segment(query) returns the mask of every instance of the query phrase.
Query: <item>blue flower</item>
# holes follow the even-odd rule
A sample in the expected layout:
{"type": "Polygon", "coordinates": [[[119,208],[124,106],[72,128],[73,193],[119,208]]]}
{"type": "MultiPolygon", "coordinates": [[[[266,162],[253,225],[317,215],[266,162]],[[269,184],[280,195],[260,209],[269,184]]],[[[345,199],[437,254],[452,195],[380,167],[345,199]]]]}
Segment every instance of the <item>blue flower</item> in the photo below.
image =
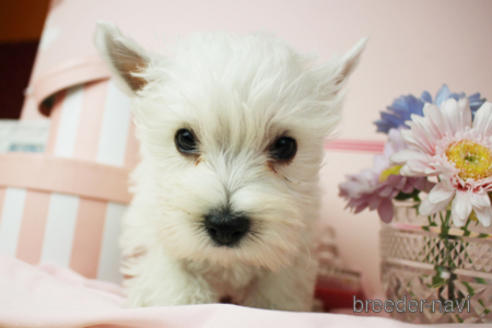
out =
{"type": "MultiPolygon", "coordinates": [[[[439,106],[444,101],[450,98],[457,100],[466,97],[466,93],[452,93],[445,83],[438,91],[434,101],[428,91],[423,91],[419,99],[412,95],[407,95],[401,96],[395,100],[391,105],[387,107],[387,111],[381,112],[381,118],[373,123],[377,126],[377,131],[387,134],[390,129],[395,128],[409,128],[405,123],[405,121],[410,120],[412,113],[423,117],[423,108],[425,103],[433,103],[439,106]]],[[[476,93],[468,96],[469,103],[473,115],[477,109],[487,100],[481,97],[480,93],[476,93]]]]}

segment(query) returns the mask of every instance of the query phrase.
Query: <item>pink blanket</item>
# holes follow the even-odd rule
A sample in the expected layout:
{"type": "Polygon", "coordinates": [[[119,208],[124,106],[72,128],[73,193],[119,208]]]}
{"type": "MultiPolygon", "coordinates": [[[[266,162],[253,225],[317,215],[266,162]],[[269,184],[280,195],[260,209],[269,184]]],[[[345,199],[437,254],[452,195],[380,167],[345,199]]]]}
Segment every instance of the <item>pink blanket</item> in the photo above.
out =
{"type": "MultiPolygon", "coordinates": [[[[34,267],[14,259],[0,256],[0,327],[48,327],[52,328],[85,327],[204,327],[220,328],[243,327],[372,327],[417,327],[382,317],[367,317],[339,314],[311,313],[300,313],[264,310],[231,305],[217,304],[142,308],[128,309],[123,307],[124,297],[120,286],[93,280],[89,280],[66,269],[53,266],[34,267]]],[[[464,327],[466,325],[441,325],[440,327],[464,327]]],[[[472,325],[478,327],[483,325],[472,325]]]]}

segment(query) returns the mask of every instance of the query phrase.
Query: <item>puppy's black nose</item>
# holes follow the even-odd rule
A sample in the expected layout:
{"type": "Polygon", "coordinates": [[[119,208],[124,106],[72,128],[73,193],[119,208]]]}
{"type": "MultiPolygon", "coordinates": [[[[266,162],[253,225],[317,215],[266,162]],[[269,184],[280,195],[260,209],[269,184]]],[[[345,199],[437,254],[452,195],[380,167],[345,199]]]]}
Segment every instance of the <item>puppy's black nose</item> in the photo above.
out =
{"type": "Polygon", "coordinates": [[[204,216],[205,219],[204,224],[207,232],[213,241],[219,246],[227,246],[231,247],[237,244],[245,234],[249,231],[250,225],[250,219],[241,213],[233,213],[229,208],[213,209],[211,212],[204,216]]]}

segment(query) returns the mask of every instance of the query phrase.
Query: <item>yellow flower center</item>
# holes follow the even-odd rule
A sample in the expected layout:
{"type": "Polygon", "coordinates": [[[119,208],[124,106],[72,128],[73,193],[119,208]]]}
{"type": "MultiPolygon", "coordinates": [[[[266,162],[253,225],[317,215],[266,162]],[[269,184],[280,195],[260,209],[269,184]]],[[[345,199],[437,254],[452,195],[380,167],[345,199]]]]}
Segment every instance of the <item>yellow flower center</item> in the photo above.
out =
{"type": "Polygon", "coordinates": [[[379,181],[382,182],[386,181],[389,176],[392,175],[398,175],[400,172],[401,167],[402,169],[402,165],[396,165],[388,168],[381,172],[380,176],[379,177],[379,181]]]}
{"type": "Polygon", "coordinates": [[[486,147],[482,145],[469,140],[461,140],[450,145],[446,151],[446,155],[449,160],[454,163],[456,168],[459,170],[459,176],[465,180],[469,178],[476,180],[482,179],[492,175],[492,151],[486,147]]]}

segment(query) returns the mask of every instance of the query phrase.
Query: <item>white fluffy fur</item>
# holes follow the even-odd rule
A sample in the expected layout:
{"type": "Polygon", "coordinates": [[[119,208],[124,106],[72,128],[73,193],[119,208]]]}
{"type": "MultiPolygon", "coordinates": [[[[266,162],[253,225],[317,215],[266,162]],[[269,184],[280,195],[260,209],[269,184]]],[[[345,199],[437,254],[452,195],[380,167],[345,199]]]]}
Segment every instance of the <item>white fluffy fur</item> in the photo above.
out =
{"type": "Polygon", "coordinates": [[[241,36],[218,33],[196,35],[179,43],[173,56],[169,58],[148,54],[110,24],[99,24],[96,34],[96,44],[111,68],[120,86],[134,97],[133,109],[141,151],[141,162],[132,175],[134,197],[124,221],[121,242],[124,258],[123,273],[132,277],[125,281],[130,303],[136,306],[168,305],[217,302],[224,296],[232,297],[233,303],[257,307],[291,310],[310,310],[317,264],[311,255],[313,222],[318,218],[319,202],[318,173],[323,155],[323,142],[339,120],[343,84],[356,65],[365,42],[361,41],[345,56],[317,66],[312,59],[300,55],[284,43],[272,37],[256,34],[241,36]],[[203,226],[203,216],[211,209],[228,202],[238,211],[248,213],[252,220],[252,230],[235,248],[214,246],[203,226]],[[271,164],[267,150],[269,144],[282,133],[297,139],[298,152],[290,164],[271,164]],[[192,129],[199,140],[200,154],[198,160],[183,156],[177,151],[174,141],[175,132],[182,127],[192,129]],[[125,72],[118,63],[126,60],[140,61],[138,72],[125,72]],[[127,83],[132,78],[145,79],[145,85],[137,91],[127,83]]]}

